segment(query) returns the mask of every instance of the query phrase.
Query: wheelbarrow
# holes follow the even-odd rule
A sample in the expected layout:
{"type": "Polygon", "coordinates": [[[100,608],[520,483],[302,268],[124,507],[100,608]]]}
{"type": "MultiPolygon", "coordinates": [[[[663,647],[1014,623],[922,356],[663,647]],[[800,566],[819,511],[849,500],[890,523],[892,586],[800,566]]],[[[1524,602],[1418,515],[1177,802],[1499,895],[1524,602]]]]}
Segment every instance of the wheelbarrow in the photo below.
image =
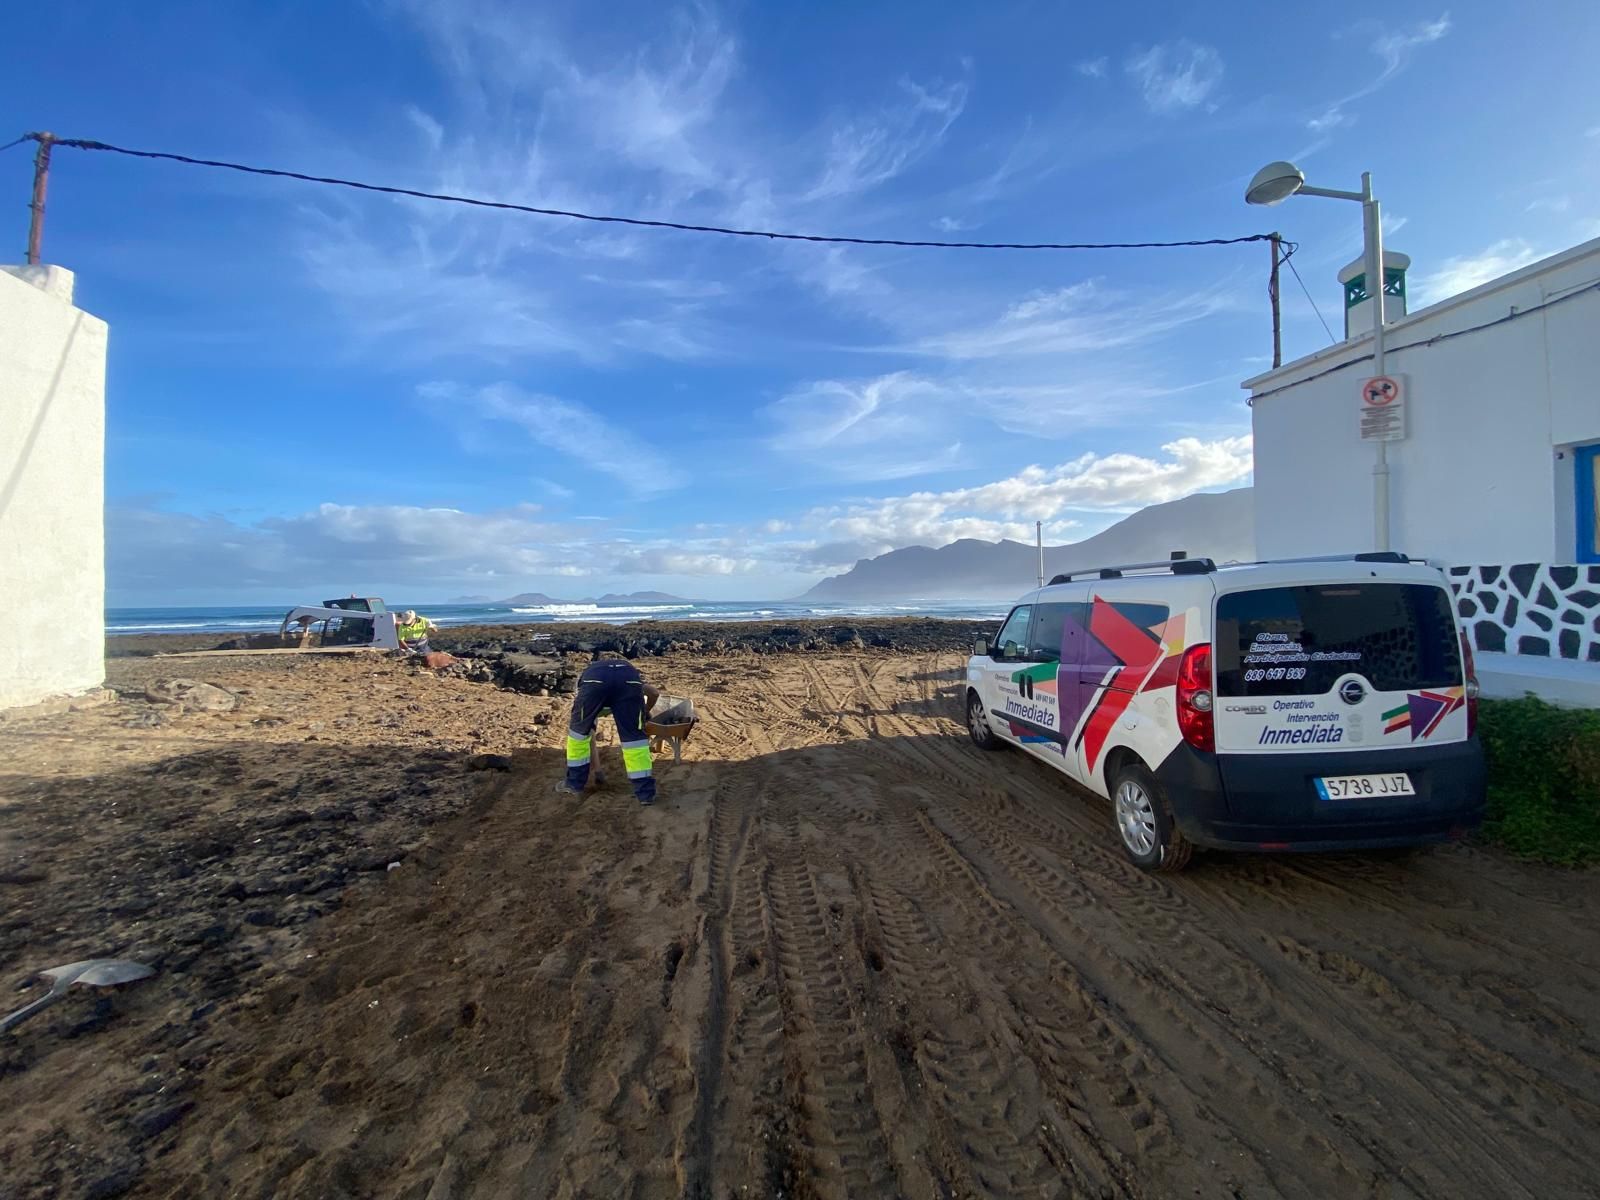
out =
{"type": "Polygon", "coordinates": [[[681,751],[698,721],[693,702],[688,698],[662,695],[645,721],[645,732],[650,737],[652,754],[659,754],[665,746],[671,746],[674,764],[681,762],[681,751]]]}

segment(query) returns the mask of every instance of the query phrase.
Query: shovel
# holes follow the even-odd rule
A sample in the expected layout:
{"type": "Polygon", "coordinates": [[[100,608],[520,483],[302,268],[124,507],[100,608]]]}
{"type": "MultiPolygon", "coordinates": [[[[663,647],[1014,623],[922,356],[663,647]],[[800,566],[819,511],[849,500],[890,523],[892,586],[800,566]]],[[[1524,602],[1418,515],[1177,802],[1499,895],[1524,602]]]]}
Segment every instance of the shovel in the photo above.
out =
{"type": "Polygon", "coordinates": [[[107,987],[143,979],[153,975],[154,971],[146,965],[128,960],[97,959],[80,961],[40,972],[39,977],[51,982],[51,988],[45,995],[0,1019],[0,1034],[8,1031],[35,1013],[61,1000],[73,984],[96,987],[107,987]]]}

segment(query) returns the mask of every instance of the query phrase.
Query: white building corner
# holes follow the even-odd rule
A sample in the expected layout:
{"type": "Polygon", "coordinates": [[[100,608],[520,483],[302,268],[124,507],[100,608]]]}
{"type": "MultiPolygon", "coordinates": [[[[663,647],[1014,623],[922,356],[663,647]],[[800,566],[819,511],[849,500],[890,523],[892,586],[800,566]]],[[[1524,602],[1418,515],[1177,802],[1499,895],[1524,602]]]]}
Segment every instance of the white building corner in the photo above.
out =
{"type": "Polygon", "coordinates": [[[6,431],[0,442],[0,598],[5,608],[6,640],[0,659],[0,710],[88,693],[104,682],[104,465],[107,323],[73,306],[73,273],[54,266],[0,266],[0,427],[6,431]]]}

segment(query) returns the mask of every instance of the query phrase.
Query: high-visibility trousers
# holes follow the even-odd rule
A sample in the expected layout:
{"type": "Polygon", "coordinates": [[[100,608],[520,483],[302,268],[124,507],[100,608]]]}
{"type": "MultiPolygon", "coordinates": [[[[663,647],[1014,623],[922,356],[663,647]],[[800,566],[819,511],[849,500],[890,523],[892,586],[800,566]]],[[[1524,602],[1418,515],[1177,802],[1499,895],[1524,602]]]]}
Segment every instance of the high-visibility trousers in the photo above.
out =
{"type": "Polygon", "coordinates": [[[642,678],[634,667],[623,660],[599,660],[588,667],[580,678],[567,735],[567,787],[581,792],[587,784],[593,755],[593,732],[600,715],[608,708],[616,724],[626,770],[635,795],[641,803],[652,803],[656,796],[652,757],[644,727],[646,715],[642,678]]]}

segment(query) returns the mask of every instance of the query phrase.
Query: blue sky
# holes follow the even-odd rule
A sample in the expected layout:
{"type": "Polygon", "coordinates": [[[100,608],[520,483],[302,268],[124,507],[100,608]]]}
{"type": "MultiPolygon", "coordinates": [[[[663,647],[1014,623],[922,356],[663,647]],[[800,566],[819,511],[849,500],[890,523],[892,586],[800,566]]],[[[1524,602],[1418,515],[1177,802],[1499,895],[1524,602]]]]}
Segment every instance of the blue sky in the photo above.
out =
{"type": "MultiPolygon", "coordinates": [[[[78,272],[78,303],[110,321],[107,496],[110,603],[299,601],[354,590],[415,599],[540,589],[567,597],[654,587],[707,598],[785,597],[873,552],[970,536],[1079,539],[1144,504],[1249,482],[1249,422],[1238,380],[1262,370],[1270,350],[1265,247],[1032,254],[796,245],[570,223],[61,150],[52,177],[45,257],[78,272]]],[[[9,125],[128,145],[586,211],[874,237],[1076,241],[1202,238],[1279,230],[1302,246],[1295,261],[1331,324],[1342,320],[1335,271],[1360,248],[1355,206],[1302,198],[1267,211],[1242,203],[1243,182],[1267,159],[1291,156],[1321,185],[1352,188],[1372,170],[1394,248],[1412,255],[1413,308],[1600,233],[1600,9],[1588,0],[1521,5],[1068,4],[554,5],[465,0],[128,5],[54,0],[12,14],[28,45],[0,80],[9,125]]],[[[1285,354],[1294,358],[1328,341],[1298,287],[1285,275],[1285,354]]],[[[15,250],[23,244],[29,153],[0,154],[15,250]]]]}

